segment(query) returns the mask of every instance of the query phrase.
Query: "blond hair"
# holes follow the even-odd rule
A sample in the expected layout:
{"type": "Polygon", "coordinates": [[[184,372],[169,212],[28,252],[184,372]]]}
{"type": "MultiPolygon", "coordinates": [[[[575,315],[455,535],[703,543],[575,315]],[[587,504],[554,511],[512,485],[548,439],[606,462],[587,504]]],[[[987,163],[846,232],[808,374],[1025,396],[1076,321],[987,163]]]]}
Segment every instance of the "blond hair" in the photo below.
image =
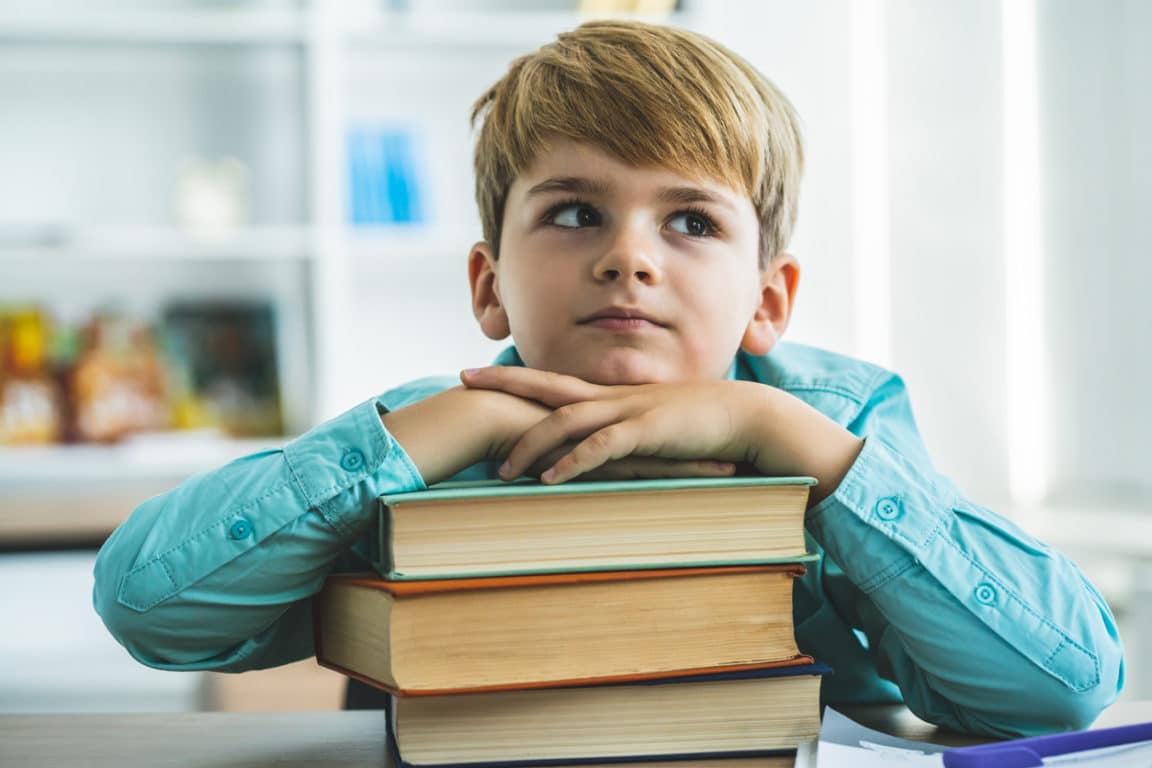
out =
{"type": "Polygon", "coordinates": [[[473,105],[472,126],[480,125],[475,151],[476,193],[485,238],[497,253],[508,191],[517,176],[530,166],[549,138],[560,137],[591,144],[631,165],[664,167],[687,176],[712,178],[749,195],[760,221],[760,258],[762,267],[786,247],[795,223],[803,153],[796,112],[781,92],[744,59],[704,36],[689,31],[631,21],[593,21],[559,35],[556,41],[513,61],[507,73],[473,105]]]}

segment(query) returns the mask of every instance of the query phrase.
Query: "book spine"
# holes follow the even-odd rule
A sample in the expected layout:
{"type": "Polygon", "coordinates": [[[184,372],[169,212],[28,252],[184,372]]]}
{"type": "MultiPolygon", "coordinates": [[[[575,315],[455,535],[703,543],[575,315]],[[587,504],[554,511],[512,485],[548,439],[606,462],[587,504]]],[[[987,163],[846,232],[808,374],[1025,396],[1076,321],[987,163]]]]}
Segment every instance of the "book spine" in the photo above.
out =
{"type": "Polygon", "coordinates": [[[393,556],[392,537],[392,517],[390,507],[382,500],[378,502],[378,521],[376,527],[375,536],[371,538],[372,550],[370,560],[373,567],[379,575],[385,578],[392,578],[395,565],[393,556]]]}

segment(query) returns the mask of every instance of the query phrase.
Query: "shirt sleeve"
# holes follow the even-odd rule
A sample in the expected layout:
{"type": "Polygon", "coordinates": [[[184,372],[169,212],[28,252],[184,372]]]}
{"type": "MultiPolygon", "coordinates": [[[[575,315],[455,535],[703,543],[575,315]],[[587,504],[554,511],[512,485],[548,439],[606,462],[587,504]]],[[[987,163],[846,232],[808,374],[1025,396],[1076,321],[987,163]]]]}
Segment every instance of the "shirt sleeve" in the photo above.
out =
{"type": "Polygon", "coordinates": [[[373,520],[376,498],[383,493],[416,490],[425,487],[417,469],[382,424],[375,399],[325,423],[279,449],[246,456],[217,470],[194,476],[175,489],[140,504],[102,546],[95,564],[94,606],[111,632],[139,662],[162,669],[240,671],[279,665],[313,654],[310,600],[342,556],[373,520]]]}
{"type": "Polygon", "coordinates": [[[914,422],[906,390],[900,378],[887,373],[848,429],[865,440],[862,451],[840,486],[807,514],[808,530],[858,589],[835,607],[853,626],[864,633],[879,673],[897,683],[909,708],[922,719],[951,728],[1001,737],[1086,727],[1117,695],[1124,681],[1122,652],[1113,616],[1104,600],[1069,559],[1027,534],[1007,520],[965,498],[948,479],[934,472],[914,422]]]}

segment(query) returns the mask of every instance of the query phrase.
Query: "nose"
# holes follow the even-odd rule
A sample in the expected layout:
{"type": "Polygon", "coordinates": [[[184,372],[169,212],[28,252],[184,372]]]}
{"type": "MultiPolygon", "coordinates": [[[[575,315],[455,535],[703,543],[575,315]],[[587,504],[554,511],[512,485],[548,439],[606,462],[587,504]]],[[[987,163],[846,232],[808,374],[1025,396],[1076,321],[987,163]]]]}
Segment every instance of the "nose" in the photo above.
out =
{"type": "Polygon", "coordinates": [[[634,279],[643,284],[654,284],[660,281],[660,272],[656,257],[656,244],[638,227],[622,227],[608,243],[594,265],[594,278],[599,282],[630,281],[634,279]]]}

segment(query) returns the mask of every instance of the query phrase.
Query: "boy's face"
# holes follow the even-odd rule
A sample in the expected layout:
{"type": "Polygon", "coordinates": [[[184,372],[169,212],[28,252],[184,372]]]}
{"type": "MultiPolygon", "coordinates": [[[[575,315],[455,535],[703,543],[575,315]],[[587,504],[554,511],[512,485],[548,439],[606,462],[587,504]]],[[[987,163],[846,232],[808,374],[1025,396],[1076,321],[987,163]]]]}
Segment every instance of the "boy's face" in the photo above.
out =
{"type": "Polygon", "coordinates": [[[513,184],[507,198],[498,260],[485,242],[475,245],[470,262],[474,310],[486,335],[500,340],[510,333],[524,362],[531,367],[573,375],[599,384],[628,384],[723,379],[739,346],[753,353],[766,353],[786,326],[798,275],[794,260],[782,253],[762,272],[758,260],[759,225],[749,197],[718,182],[684,177],[664,168],[634,168],[592,146],[565,140],[553,142],[513,184]]]}

